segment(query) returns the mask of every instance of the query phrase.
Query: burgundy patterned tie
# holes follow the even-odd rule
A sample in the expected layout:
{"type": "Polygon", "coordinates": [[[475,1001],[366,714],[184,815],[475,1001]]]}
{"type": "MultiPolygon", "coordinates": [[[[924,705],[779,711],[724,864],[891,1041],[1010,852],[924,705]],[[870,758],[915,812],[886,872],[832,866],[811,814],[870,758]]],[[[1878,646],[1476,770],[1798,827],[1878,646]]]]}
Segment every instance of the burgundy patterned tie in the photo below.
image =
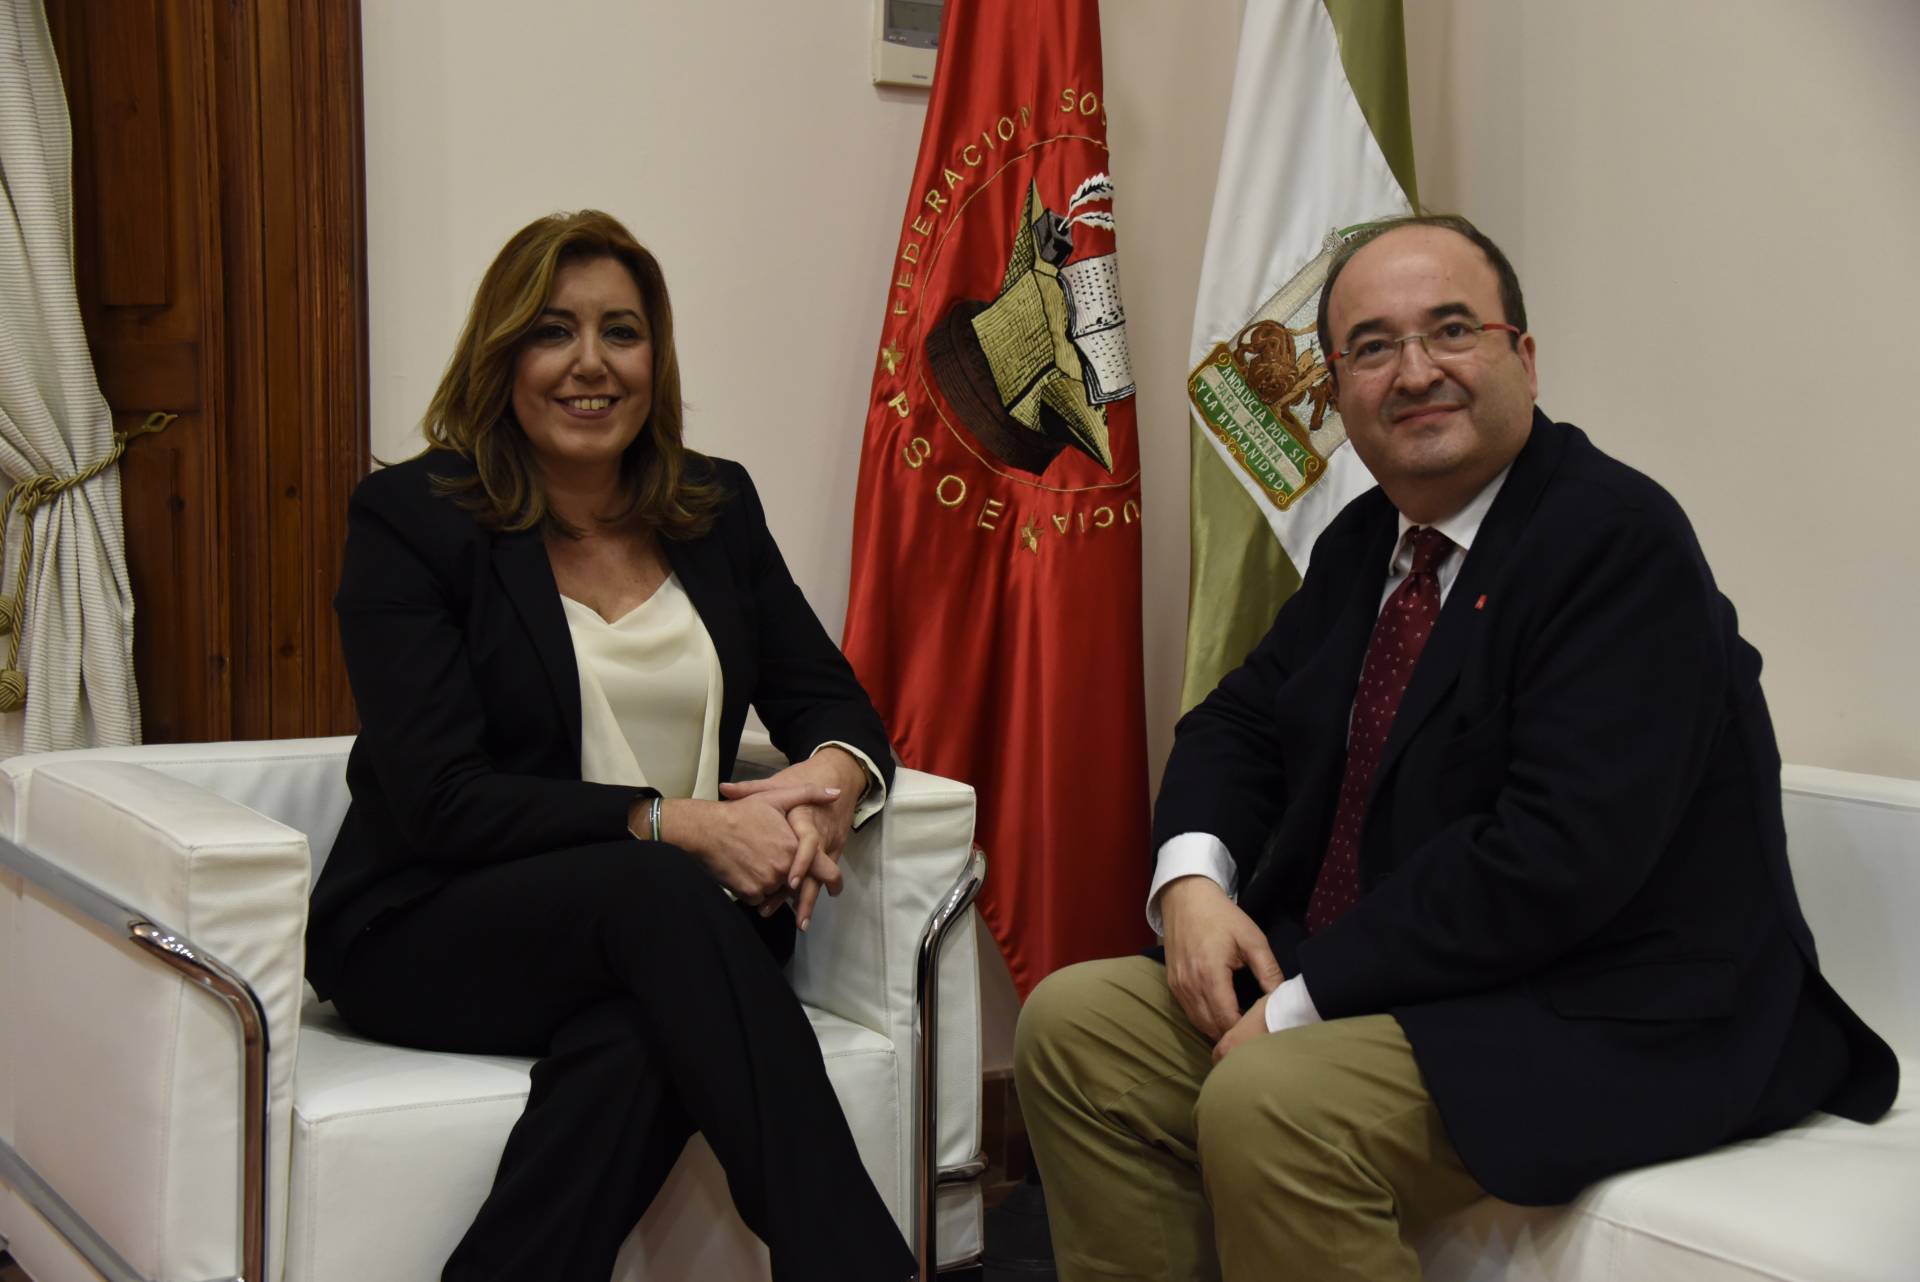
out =
{"type": "Polygon", "coordinates": [[[1431,632],[1441,604],[1437,568],[1455,545],[1436,529],[1415,526],[1405,534],[1412,556],[1410,571],[1381,608],[1366,654],[1352,710],[1347,758],[1329,843],[1304,919],[1309,933],[1316,933],[1337,920],[1359,901],[1359,838],[1368,793],[1397,710],[1408,687],[1410,676],[1431,632]]]}

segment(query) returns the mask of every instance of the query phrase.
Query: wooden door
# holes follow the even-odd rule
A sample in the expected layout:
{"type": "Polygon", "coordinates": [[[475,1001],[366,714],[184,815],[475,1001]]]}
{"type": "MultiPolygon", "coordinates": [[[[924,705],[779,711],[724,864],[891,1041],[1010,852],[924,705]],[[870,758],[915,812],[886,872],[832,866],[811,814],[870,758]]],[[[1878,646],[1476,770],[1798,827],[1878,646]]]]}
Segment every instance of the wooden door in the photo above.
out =
{"type": "Polygon", "coordinates": [[[118,428],[137,425],[156,409],[180,415],[166,432],[134,441],[121,464],[127,551],[136,600],[135,665],[148,741],[277,738],[351,731],[354,719],[331,610],[350,488],[368,467],[364,216],[358,0],[47,0],[71,113],[74,148],[76,282],[97,372],[118,428]]]}

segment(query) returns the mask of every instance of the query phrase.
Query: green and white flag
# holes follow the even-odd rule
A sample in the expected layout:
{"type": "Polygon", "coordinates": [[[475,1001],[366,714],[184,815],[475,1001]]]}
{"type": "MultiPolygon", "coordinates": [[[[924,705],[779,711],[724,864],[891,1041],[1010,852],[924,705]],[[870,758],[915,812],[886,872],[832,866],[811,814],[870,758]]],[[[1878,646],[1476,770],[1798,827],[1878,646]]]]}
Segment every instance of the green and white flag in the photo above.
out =
{"type": "Polygon", "coordinates": [[[1253,648],[1304,574],[1315,538],[1338,511],[1373,482],[1346,442],[1314,328],[1318,295],[1341,232],[1410,210],[1415,191],[1400,0],[1247,0],[1195,317],[1189,395],[1191,410],[1191,580],[1182,708],[1192,707],[1253,648]]]}

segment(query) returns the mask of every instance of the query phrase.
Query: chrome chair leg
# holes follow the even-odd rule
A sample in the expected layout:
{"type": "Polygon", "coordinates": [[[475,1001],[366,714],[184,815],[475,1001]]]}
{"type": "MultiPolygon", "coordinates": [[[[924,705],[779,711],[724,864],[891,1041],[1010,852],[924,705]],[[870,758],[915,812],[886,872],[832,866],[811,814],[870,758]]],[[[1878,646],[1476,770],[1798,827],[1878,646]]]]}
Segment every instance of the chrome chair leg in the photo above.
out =
{"type": "Polygon", "coordinates": [[[939,962],[941,948],[950,929],[961,920],[978,893],[986,873],[986,855],[975,846],[962,873],[933,911],[922,931],[917,954],[915,1000],[917,1033],[915,1076],[916,1102],[914,1149],[915,1161],[913,1224],[917,1272],[920,1282],[932,1282],[939,1270],[936,1239],[935,1198],[939,1186],[977,1180],[986,1168],[983,1155],[949,1168],[939,1167],[937,1150],[939,962]]]}

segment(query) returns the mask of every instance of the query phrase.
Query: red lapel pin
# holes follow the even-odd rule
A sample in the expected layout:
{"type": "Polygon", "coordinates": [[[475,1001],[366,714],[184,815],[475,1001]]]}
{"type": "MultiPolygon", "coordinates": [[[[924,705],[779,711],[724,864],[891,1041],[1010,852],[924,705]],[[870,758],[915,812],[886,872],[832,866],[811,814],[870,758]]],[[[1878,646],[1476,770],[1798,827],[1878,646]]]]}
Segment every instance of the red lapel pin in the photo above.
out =
{"type": "Polygon", "coordinates": [[[1487,596],[1483,593],[1477,598],[1474,608],[1476,611],[1483,610],[1487,600],[1487,596]]]}

